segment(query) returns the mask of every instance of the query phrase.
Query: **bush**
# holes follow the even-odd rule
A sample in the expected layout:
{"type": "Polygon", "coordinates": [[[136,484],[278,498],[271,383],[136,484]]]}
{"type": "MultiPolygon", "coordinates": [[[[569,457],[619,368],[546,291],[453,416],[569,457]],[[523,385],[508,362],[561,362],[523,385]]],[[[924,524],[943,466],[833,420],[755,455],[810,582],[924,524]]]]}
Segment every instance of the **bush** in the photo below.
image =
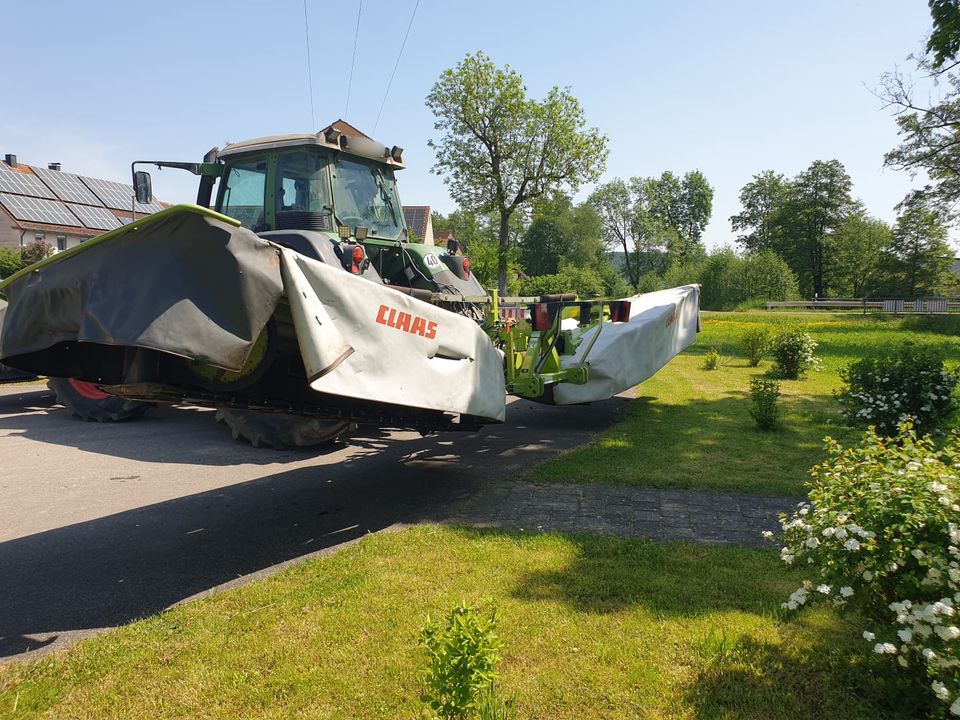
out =
{"type": "Polygon", "coordinates": [[[4,279],[14,274],[26,266],[22,259],[19,249],[11,248],[0,248],[0,280],[4,279]]]}
{"type": "Polygon", "coordinates": [[[742,333],[740,340],[741,347],[751,367],[757,367],[771,347],[771,333],[768,327],[761,326],[753,328],[749,328],[742,333]]]}
{"type": "Polygon", "coordinates": [[[423,678],[427,687],[421,698],[440,718],[449,719],[464,718],[483,704],[490,705],[484,697],[490,694],[496,676],[494,667],[499,658],[498,652],[502,644],[495,633],[496,609],[491,605],[487,612],[480,613],[461,603],[449,613],[443,626],[429,619],[421,632],[421,643],[426,649],[429,664],[423,678]]]}
{"type": "Polygon", "coordinates": [[[780,396],[780,384],[773,380],[761,378],[753,378],[751,382],[751,395],[752,405],[750,413],[759,429],[766,431],[772,430],[776,426],[779,413],[778,401],[780,396]]]}
{"type": "Polygon", "coordinates": [[[53,246],[41,240],[33,240],[22,248],[20,254],[24,266],[28,266],[38,262],[50,256],[54,251],[53,246]]]}
{"type": "Polygon", "coordinates": [[[803,377],[808,369],[819,369],[819,364],[814,355],[817,344],[810,334],[801,327],[785,329],[775,336],[770,347],[775,360],[774,375],[786,379],[797,379],[803,377]]]}
{"type": "Polygon", "coordinates": [[[599,296],[604,294],[605,287],[603,280],[598,272],[591,268],[578,268],[570,266],[563,266],[558,273],[525,278],[521,284],[521,295],[538,295],[570,292],[574,292],[581,297],[599,296]]]}
{"type": "Polygon", "coordinates": [[[782,559],[789,565],[796,564],[812,573],[782,606],[789,611],[818,601],[857,611],[869,621],[862,635],[877,654],[893,660],[920,682],[955,715],[960,715],[960,633],[956,612],[960,602],[960,435],[953,433],[939,451],[928,438],[918,439],[910,424],[903,423],[894,442],[867,431],[861,445],[845,450],[828,438],[829,459],[813,469],[809,498],[791,517],[781,516],[783,535],[782,559]]]}
{"type": "Polygon", "coordinates": [[[723,361],[723,357],[717,347],[711,347],[704,357],[703,369],[708,370],[715,370],[719,368],[723,361]]]}
{"type": "Polygon", "coordinates": [[[646,293],[664,289],[665,285],[663,279],[654,271],[649,271],[640,276],[637,286],[637,291],[641,293],[646,293]]]}
{"type": "Polygon", "coordinates": [[[857,360],[840,372],[845,385],[838,394],[846,419],[852,423],[874,425],[881,434],[895,435],[899,423],[910,418],[919,434],[934,431],[956,409],[957,372],[945,370],[943,355],[931,348],[904,346],[893,353],[857,360]]]}
{"type": "Polygon", "coordinates": [[[739,271],[738,284],[739,291],[744,300],[751,299],[759,299],[763,301],[781,301],[798,297],[798,285],[796,276],[783,259],[772,250],[767,249],[752,253],[744,257],[739,271]]]}

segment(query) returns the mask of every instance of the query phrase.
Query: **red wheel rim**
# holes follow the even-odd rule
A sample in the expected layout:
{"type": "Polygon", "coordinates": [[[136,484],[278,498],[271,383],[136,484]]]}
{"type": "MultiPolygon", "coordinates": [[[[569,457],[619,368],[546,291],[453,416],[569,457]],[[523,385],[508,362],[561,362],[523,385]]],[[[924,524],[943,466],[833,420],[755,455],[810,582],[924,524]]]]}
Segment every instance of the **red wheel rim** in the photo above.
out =
{"type": "Polygon", "coordinates": [[[72,378],[67,379],[72,388],[83,397],[87,399],[97,401],[110,397],[110,395],[102,391],[93,384],[88,382],[82,381],[72,378]]]}

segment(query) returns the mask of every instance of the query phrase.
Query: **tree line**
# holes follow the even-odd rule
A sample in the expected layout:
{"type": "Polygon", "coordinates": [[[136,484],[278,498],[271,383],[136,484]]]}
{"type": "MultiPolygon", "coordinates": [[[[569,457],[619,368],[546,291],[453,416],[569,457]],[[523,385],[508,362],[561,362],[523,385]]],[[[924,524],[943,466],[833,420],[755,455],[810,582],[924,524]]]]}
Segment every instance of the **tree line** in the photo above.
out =
{"type": "MultiPolygon", "coordinates": [[[[571,199],[584,184],[596,181],[606,166],[607,138],[598,129],[587,127],[584,110],[568,89],[554,87],[542,101],[528,97],[520,75],[508,66],[499,68],[484,53],[475,53],[442,74],[427,98],[440,137],[429,142],[437,153],[433,171],[442,176],[459,209],[447,216],[433,215],[435,230],[452,230],[472,258],[474,271],[482,282],[506,294],[575,291],[583,295],[615,295],[692,282],[703,284],[703,307],[729,308],[748,301],[807,297],[922,296],[957,292],[950,268],[955,258],[947,240],[951,215],[928,188],[911,193],[897,208],[899,215],[892,226],[870,215],[852,193],[852,180],[839,160],[817,161],[791,179],[771,169],[758,173],[740,190],[741,212],[730,218],[738,252],[728,246],[707,253],[701,237],[712,216],[714,189],[700,170],[614,180],[598,185],[582,204],[571,199]]],[[[903,161],[903,152],[888,157],[888,162],[903,161]]]]}

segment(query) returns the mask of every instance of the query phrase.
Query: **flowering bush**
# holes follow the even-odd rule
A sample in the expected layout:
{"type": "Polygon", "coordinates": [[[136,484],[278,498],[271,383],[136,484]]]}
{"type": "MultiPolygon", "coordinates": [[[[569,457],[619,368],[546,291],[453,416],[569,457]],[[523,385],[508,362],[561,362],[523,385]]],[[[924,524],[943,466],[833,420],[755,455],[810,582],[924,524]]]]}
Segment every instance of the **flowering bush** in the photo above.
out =
{"type": "Polygon", "coordinates": [[[723,363],[724,359],[718,348],[712,346],[704,357],[703,369],[708,370],[717,370],[723,363]]]}
{"type": "Polygon", "coordinates": [[[911,418],[918,433],[933,431],[956,407],[957,372],[945,370],[943,356],[933,349],[913,347],[908,345],[890,354],[859,359],[840,372],[845,384],[838,396],[844,408],[844,413],[849,422],[875,425],[882,434],[891,435],[896,432],[898,423],[911,418]]]}
{"type": "Polygon", "coordinates": [[[779,414],[778,402],[780,395],[780,384],[773,380],[762,378],[753,378],[751,382],[751,394],[752,406],[749,411],[760,430],[772,430],[776,425],[779,414]]]}
{"type": "Polygon", "coordinates": [[[883,439],[870,428],[861,446],[844,450],[828,438],[829,459],[813,469],[810,496],[791,517],[781,515],[784,562],[809,568],[810,575],[782,606],[792,611],[811,602],[825,602],[859,611],[870,623],[862,635],[876,653],[889,657],[922,680],[953,715],[960,715],[960,580],[960,437],[952,433],[939,451],[928,438],[918,439],[910,424],[903,423],[895,439],[883,439]]]}
{"type": "Polygon", "coordinates": [[[772,351],[775,361],[774,373],[779,377],[786,379],[797,379],[803,376],[808,369],[819,370],[819,361],[813,357],[817,344],[810,334],[800,327],[785,329],[775,336],[772,342],[772,351]]]}
{"type": "Polygon", "coordinates": [[[748,329],[742,333],[740,340],[741,346],[748,360],[750,366],[755,367],[760,363],[770,348],[771,342],[771,334],[769,329],[761,326],[748,329]]]}

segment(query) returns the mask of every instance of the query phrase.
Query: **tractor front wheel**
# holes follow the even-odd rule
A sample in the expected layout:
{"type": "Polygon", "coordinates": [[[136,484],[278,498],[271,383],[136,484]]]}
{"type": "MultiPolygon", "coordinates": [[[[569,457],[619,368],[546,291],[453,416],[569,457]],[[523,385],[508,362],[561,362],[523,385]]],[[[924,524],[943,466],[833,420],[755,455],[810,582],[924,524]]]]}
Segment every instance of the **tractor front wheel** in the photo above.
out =
{"type": "Polygon", "coordinates": [[[151,405],[150,403],[125,399],[107,394],[91,383],[71,378],[49,378],[47,385],[54,394],[58,402],[74,415],[84,420],[102,422],[119,422],[141,417],[151,405]]]}
{"type": "Polygon", "coordinates": [[[255,447],[269,446],[278,449],[307,449],[330,443],[354,428],[351,422],[323,420],[303,416],[273,413],[259,413],[251,411],[227,409],[218,409],[216,419],[229,427],[235,440],[245,440],[255,447]]]}

